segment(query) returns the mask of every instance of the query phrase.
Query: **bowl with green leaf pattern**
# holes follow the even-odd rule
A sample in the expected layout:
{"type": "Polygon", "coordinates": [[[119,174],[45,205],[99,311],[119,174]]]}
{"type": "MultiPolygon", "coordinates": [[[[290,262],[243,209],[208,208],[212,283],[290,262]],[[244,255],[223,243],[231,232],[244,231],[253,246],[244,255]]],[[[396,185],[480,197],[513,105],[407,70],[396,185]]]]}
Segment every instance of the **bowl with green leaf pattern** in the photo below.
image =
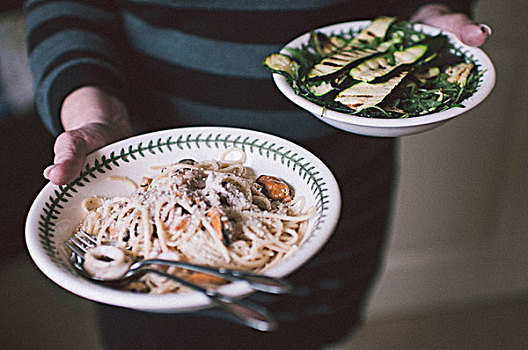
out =
{"type": "MultiPolygon", "coordinates": [[[[26,241],[29,252],[37,267],[52,281],[63,288],[81,297],[98,302],[116,306],[151,312],[186,312],[211,307],[212,303],[205,295],[195,292],[160,294],[147,294],[108,287],[83,278],[70,263],[71,252],[65,247],[65,242],[77,228],[83,216],[82,204],[85,199],[95,196],[124,196],[135,190],[129,182],[140,183],[143,177],[153,177],[160,173],[160,168],[184,159],[193,159],[197,161],[218,159],[229,149],[239,149],[245,156],[244,164],[256,174],[272,175],[284,180],[294,189],[295,197],[304,199],[304,206],[316,209],[309,220],[306,232],[289,256],[263,273],[275,277],[285,277],[310,260],[332,235],[339,216],[341,205],[339,188],[333,175],[323,162],[307,150],[285,139],[259,132],[235,128],[213,127],[193,127],[167,130],[136,136],[99,149],[88,156],[84,167],[78,178],[66,185],[58,186],[50,183],[45,186],[36,198],[29,211],[26,223],[26,241]],[[126,178],[131,181],[115,181],[126,178]]],[[[231,297],[242,298],[254,292],[244,283],[235,282],[219,287],[219,291],[231,297]]]]}

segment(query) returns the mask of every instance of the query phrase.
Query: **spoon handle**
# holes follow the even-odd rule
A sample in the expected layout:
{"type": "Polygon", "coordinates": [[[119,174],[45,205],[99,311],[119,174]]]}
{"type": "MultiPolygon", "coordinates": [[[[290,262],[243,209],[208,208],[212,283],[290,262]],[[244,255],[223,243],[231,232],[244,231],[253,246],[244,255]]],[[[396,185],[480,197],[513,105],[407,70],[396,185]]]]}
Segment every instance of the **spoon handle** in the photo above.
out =
{"type": "Polygon", "coordinates": [[[245,325],[249,327],[260,331],[267,332],[275,330],[277,326],[276,322],[267,310],[261,306],[247,301],[237,300],[223,296],[213,296],[209,295],[214,302],[224,310],[234,316],[234,317],[245,325]]]}
{"type": "MultiPolygon", "coordinates": [[[[244,281],[248,283],[250,287],[256,290],[276,294],[280,294],[289,293],[292,289],[292,285],[283,279],[257,274],[235,270],[220,268],[217,269],[205,266],[176,261],[160,259],[150,259],[135,263],[143,266],[152,264],[173,266],[183,268],[197,272],[202,272],[216,276],[232,282],[237,281],[244,281]]],[[[139,268],[139,266],[133,268],[139,268]]]]}
{"type": "Polygon", "coordinates": [[[206,289],[177,276],[161,271],[155,269],[143,268],[143,272],[153,273],[172,279],[186,286],[207,296],[212,302],[231,315],[239,322],[251,328],[261,331],[270,331],[275,330],[277,326],[276,322],[271,315],[268,310],[260,305],[241,300],[238,300],[224,295],[210,289],[206,289]]]}

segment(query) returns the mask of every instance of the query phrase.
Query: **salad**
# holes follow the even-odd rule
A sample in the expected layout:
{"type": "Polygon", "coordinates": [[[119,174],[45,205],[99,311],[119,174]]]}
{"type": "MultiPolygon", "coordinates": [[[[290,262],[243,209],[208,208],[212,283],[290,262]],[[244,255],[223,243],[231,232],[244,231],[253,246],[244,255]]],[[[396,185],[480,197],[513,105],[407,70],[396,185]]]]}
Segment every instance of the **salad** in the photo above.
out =
{"type": "Polygon", "coordinates": [[[317,31],[311,31],[309,41],[300,48],[287,48],[288,54],[274,53],[265,58],[263,65],[272,72],[284,75],[289,83],[297,94],[319,105],[336,111],[364,117],[381,118],[408,118],[438,112],[455,107],[464,107],[460,104],[477,90],[482,73],[471,57],[465,55],[449,42],[449,38],[444,34],[430,35],[415,29],[411,23],[391,17],[382,16],[371,21],[367,27],[361,30],[328,35],[317,31]]]}

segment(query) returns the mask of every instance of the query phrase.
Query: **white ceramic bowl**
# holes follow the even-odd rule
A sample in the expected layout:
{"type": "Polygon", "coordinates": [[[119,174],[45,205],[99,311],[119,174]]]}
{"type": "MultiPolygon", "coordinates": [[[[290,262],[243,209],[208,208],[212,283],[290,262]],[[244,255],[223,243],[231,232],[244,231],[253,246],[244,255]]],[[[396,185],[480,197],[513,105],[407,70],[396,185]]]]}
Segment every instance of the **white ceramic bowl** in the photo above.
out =
{"type": "MultiPolygon", "coordinates": [[[[281,138],[258,132],[232,128],[206,127],[194,127],[169,130],[137,136],[105,147],[88,156],[85,167],[79,178],[67,186],[46,185],[35,200],[29,212],[26,224],[26,242],[31,257],[43,273],[58,285],[73,293],[91,300],[117,306],[152,312],[184,312],[205,308],[211,305],[206,297],[195,292],[177,294],[155,295],[142,294],[114,289],[97,284],[80,277],[69,264],[69,254],[64,246],[64,241],[70,236],[82,217],[80,205],[84,198],[95,195],[113,196],[129,194],[133,189],[125,182],[108,181],[109,176],[126,176],[137,182],[144,176],[156,176],[160,171],[151,169],[152,165],[168,165],[186,157],[198,160],[217,159],[226,149],[234,146],[244,149],[247,155],[246,165],[254,169],[257,174],[269,174],[283,178],[293,186],[297,196],[305,196],[308,205],[316,205],[319,213],[310,223],[309,232],[296,253],[266,273],[271,276],[284,277],[304,264],[324,245],[331,235],[337,223],[341,205],[339,188],[331,172],[321,161],[308,151],[295,144],[281,138]]],[[[242,297],[252,293],[245,283],[230,283],[220,288],[220,292],[233,297],[242,297]]]]}
{"type": "MultiPolygon", "coordinates": [[[[478,89],[470,98],[462,102],[464,108],[458,107],[449,109],[445,111],[422,116],[403,119],[386,119],[361,117],[326,109],[298,95],[288,83],[285,77],[279,74],[273,74],[274,81],[278,88],[287,98],[300,107],[310,112],[322,121],[340,129],[353,133],[370,136],[385,137],[398,137],[423,132],[439,126],[477,106],[490,94],[495,84],[495,69],[490,59],[481,49],[465,45],[458,40],[455,35],[448,32],[443,32],[436,28],[420,24],[414,24],[415,28],[427,34],[436,35],[440,33],[446,34],[453,45],[466,55],[472,56],[479,68],[483,72],[478,89]]],[[[336,34],[365,28],[371,21],[355,21],[323,27],[315,30],[327,34],[336,34]]],[[[288,43],[280,52],[288,55],[287,48],[299,48],[304,44],[308,43],[310,33],[306,33],[288,43]]]]}

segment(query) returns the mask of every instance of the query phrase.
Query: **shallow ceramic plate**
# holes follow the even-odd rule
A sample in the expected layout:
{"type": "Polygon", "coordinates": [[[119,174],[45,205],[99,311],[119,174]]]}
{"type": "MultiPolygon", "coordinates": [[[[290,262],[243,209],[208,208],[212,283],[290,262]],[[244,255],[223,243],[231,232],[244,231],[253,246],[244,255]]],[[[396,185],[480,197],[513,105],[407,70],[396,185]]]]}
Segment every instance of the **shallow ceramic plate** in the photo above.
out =
{"type": "MultiPolygon", "coordinates": [[[[289,99],[300,107],[308,111],[321,120],[337,128],[350,132],[369,136],[388,137],[396,137],[419,133],[437,127],[477,106],[490,94],[495,84],[495,69],[489,57],[480,49],[462,44],[454,35],[448,32],[443,32],[436,28],[420,24],[415,24],[414,28],[427,34],[436,35],[440,33],[447,35],[451,43],[466,56],[472,56],[479,70],[483,72],[477,91],[468,99],[462,102],[464,108],[458,107],[441,112],[415,117],[403,119],[386,119],[361,117],[326,109],[296,94],[283,75],[273,73],[273,78],[280,91],[289,99]]],[[[332,25],[314,30],[327,34],[337,34],[351,31],[358,31],[368,25],[371,21],[357,21],[332,25]]],[[[304,44],[308,43],[310,33],[306,33],[287,44],[280,52],[288,55],[287,48],[300,48],[304,44]]]]}
{"type": "MultiPolygon", "coordinates": [[[[317,205],[318,215],[311,220],[309,232],[297,252],[268,272],[270,276],[284,277],[304,264],[322,247],[332,234],[338,219],[341,205],[339,188],[329,169],[314,155],[293,143],[277,137],[258,132],[231,128],[197,127],[170,130],[141,135],[105,147],[88,156],[84,170],[76,180],[65,186],[46,185],[35,200],[29,212],[26,224],[26,240],[30,255],[41,271],[57,284],[69,291],[87,299],[116,306],[154,312],[186,312],[211,306],[207,298],[195,292],[164,295],[149,295],[117,290],[93,283],[79,276],[69,264],[69,253],[64,246],[64,241],[70,236],[82,217],[80,205],[84,198],[95,195],[113,196],[129,194],[134,188],[124,182],[109,181],[109,176],[126,176],[137,182],[144,176],[156,176],[160,171],[151,169],[152,166],[166,165],[185,158],[200,160],[217,159],[228,148],[235,146],[244,150],[247,155],[246,165],[254,169],[257,174],[269,174],[283,178],[293,186],[297,195],[305,196],[308,205],[317,205]]],[[[232,283],[221,288],[221,292],[233,297],[244,297],[252,292],[244,283],[232,283]]]]}

